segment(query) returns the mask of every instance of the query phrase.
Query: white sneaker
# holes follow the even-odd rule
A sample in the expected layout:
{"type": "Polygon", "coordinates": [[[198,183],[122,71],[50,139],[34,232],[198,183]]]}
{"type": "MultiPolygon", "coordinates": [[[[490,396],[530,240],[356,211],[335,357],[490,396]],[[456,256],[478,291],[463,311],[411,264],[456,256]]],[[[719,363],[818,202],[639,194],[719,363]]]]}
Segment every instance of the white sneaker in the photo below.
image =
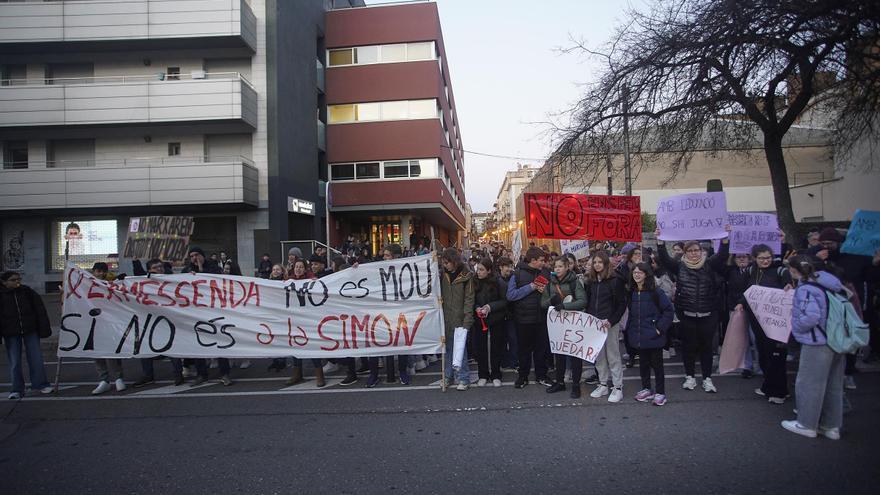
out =
{"type": "Polygon", "coordinates": [[[478,387],[482,387],[486,386],[487,382],[487,380],[482,378],[480,378],[477,383],[477,384],[478,387]]]}
{"type": "Polygon", "coordinates": [[[502,381],[499,379],[494,379],[493,382],[492,381],[494,387],[501,387],[502,385],[502,381]]]}
{"type": "Polygon", "coordinates": [[[109,382],[105,381],[101,381],[96,388],[92,391],[92,395],[98,395],[108,391],[112,388],[109,382]]]}
{"type": "Polygon", "coordinates": [[[240,369],[248,369],[252,365],[251,361],[246,359],[247,360],[242,360],[239,366],[240,369]]]}
{"type": "Polygon", "coordinates": [[[617,403],[621,401],[623,397],[622,389],[620,388],[613,388],[608,398],[608,402],[613,403],[617,403]]]}
{"type": "Polygon", "coordinates": [[[785,400],[785,398],[779,397],[768,397],[768,402],[772,404],[779,405],[780,405],[784,404],[785,400]]]}
{"type": "Polygon", "coordinates": [[[458,391],[466,391],[468,388],[468,384],[464,383],[459,383],[456,388],[457,388],[458,391]]]}
{"type": "Polygon", "coordinates": [[[683,389],[688,390],[694,390],[696,386],[696,381],[694,377],[692,376],[686,376],[686,378],[682,386],[683,389]]]}
{"type": "Polygon", "coordinates": [[[705,392],[710,393],[717,393],[717,390],[712,381],[711,378],[705,378],[702,382],[702,387],[705,392]]]}
{"type": "Polygon", "coordinates": [[[781,426],[785,429],[791,432],[810,438],[814,438],[817,436],[817,432],[813,430],[807,428],[803,426],[796,420],[791,420],[789,421],[782,421],[781,426]]]}
{"type": "MultiPolygon", "coordinates": [[[[327,374],[335,372],[339,369],[339,367],[336,363],[328,362],[323,366],[323,370],[325,374],[327,374]]],[[[381,364],[381,359],[380,362],[381,364]]]]}
{"type": "Polygon", "coordinates": [[[593,398],[599,398],[605,396],[609,394],[609,390],[607,386],[603,385],[600,385],[589,395],[593,398]]]}
{"type": "Polygon", "coordinates": [[[121,378],[120,378],[115,381],[115,387],[116,391],[122,391],[126,389],[127,387],[123,379],[121,378]]]}
{"type": "Polygon", "coordinates": [[[415,361],[414,368],[416,371],[420,371],[426,368],[427,368],[428,364],[424,359],[422,359],[415,361]]]}
{"type": "Polygon", "coordinates": [[[817,431],[818,434],[826,437],[831,440],[840,440],[840,432],[838,428],[824,428],[820,426],[817,431]]]}
{"type": "Polygon", "coordinates": [[[855,390],[857,387],[853,376],[845,376],[844,384],[844,388],[848,390],[855,390]]]}
{"type": "Polygon", "coordinates": [[[11,400],[19,400],[22,398],[22,394],[18,392],[10,392],[8,396],[8,399],[11,400]]]}
{"type": "Polygon", "coordinates": [[[40,389],[40,393],[45,395],[50,394],[54,392],[54,387],[52,386],[47,386],[40,389]]]}

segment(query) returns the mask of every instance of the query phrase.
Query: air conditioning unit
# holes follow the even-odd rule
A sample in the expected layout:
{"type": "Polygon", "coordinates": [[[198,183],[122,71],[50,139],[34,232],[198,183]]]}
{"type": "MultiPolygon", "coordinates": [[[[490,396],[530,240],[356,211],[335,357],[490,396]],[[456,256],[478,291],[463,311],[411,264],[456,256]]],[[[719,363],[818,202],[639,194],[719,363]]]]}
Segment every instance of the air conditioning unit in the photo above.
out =
{"type": "Polygon", "coordinates": [[[191,79],[205,79],[206,77],[206,71],[204,70],[194,70],[192,71],[191,72],[191,79]]]}

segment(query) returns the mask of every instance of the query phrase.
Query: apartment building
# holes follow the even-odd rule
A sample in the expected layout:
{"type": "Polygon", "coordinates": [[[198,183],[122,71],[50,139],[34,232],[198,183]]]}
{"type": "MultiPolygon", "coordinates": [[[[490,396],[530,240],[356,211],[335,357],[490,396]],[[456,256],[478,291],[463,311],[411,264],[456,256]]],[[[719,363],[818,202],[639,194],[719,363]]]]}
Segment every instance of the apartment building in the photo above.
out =
{"type": "MultiPolygon", "coordinates": [[[[57,287],[66,258],[88,268],[95,261],[113,261],[122,249],[131,217],[151,215],[182,215],[196,217],[192,242],[209,252],[225,250],[249,275],[263,251],[279,260],[281,240],[325,238],[324,182],[327,178],[325,126],[327,114],[324,90],[325,16],[332,8],[363,4],[363,0],[68,0],[39,2],[18,1],[0,2],[0,139],[4,162],[0,174],[0,239],[2,268],[22,271],[25,283],[45,292],[57,287]],[[79,229],[81,239],[73,245],[64,239],[72,223],[79,229]]],[[[120,270],[127,271],[129,260],[120,260],[120,270]]]]}
{"type": "Polygon", "coordinates": [[[375,254],[387,243],[399,243],[407,247],[425,243],[433,231],[436,239],[444,245],[461,244],[467,229],[464,170],[461,135],[437,7],[434,2],[402,2],[333,10],[327,13],[325,42],[327,47],[326,98],[328,110],[327,133],[327,156],[330,172],[330,240],[336,246],[350,236],[365,241],[375,254]]]}

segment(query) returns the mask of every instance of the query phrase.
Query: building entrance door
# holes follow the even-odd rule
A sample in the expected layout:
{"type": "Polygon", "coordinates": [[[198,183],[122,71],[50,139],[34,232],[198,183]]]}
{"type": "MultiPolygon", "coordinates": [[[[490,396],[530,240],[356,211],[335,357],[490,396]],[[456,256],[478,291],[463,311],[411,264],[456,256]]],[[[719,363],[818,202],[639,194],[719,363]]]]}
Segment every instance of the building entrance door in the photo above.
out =
{"type": "Polygon", "coordinates": [[[389,244],[400,244],[401,240],[401,229],[399,223],[389,223],[384,222],[380,223],[372,223],[371,228],[371,244],[372,252],[376,255],[380,255],[383,248],[389,244]]]}

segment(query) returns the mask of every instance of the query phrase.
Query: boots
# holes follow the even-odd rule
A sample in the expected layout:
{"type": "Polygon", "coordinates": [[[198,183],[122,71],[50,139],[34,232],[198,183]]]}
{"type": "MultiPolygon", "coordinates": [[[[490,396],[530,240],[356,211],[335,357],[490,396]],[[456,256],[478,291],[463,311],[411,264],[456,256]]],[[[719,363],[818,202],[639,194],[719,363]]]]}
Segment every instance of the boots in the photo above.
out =
{"type": "Polygon", "coordinates": [[[326,383],[323,368],[319,367],[315,368],[316,388],[322,388],[326,386],[326,383]]]}
{"type": "Polygon", "coordinates": [[[296,385],[304,382],[302,373],[302,369],[299,365],[293,368],[292,376],[286,381],[287,385],[296,385]]]}

